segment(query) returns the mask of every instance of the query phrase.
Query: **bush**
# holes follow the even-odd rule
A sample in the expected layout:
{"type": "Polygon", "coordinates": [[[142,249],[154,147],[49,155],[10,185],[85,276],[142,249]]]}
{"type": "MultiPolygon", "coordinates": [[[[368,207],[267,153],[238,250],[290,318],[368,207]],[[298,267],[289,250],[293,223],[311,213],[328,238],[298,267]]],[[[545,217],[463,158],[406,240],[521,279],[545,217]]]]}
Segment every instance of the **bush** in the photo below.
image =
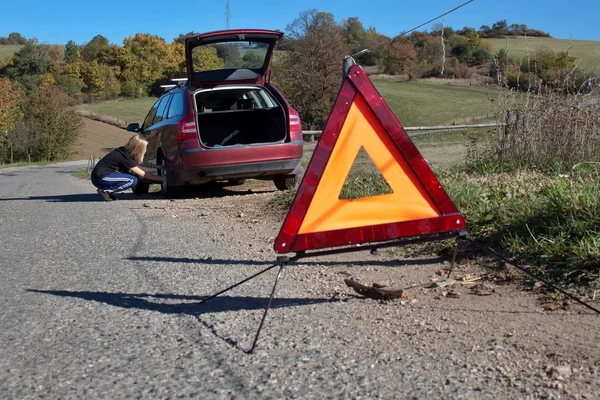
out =
{"type": "Polygon", "coordinates": [[[10,141],[14,157],[12,161],[53,161],[64,160],[71,156],[71,148],[77,141],[82,123],[80,118],[70,107],[72,99],[56,87],[50,87],[39,91],[36,96],[28,98],[25,104],[23,114],[25,118],[17,122],[7,135],[10,141]]]}

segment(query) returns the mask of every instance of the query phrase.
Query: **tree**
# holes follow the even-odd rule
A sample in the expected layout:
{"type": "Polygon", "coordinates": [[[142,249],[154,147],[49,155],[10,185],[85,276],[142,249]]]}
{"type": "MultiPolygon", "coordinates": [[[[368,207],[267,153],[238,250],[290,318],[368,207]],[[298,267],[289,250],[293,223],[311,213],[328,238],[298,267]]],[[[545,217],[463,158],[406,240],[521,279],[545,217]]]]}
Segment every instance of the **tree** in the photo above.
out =
{"type": "Polygon", "coordinates": [[[480,28],[478,33],[482,36],[481,37],[485,38],[489,37],[490,31],[491,33],[491,28],[487,25],[482,25],[480,28]]]}
{"type": "Polygon", "coordinates": [[[172,47],[161,38],[154,35],[137,33],[135,36],[125,38],[123,48],[116,48],[116,65],[120,70],[119,80],[126,95],[133,96],[144,96],[149,94],[155,82],[166,77],[166,72],[170,69],[175,69],[174,65],[177,64],[173,57],[172,47]]]}
{"type": "Polygon", "coordinates": [[[66,43],[64,54],[64,59],[66,63],[71,64],[75,62],[79,59],[79,46],[76,45],[74,41],[70,40],[66,43]]]}
{"type": "Polygon", "coordinates": [[[351,17],[342,21],[342,26],[347,43],[351,50],[353,54],[361,50],[366,36],[366,32],[362,24],[357,17],[351,17]]]}
{"type": "Polygon", "coordinates": [[[500,20],[493,24],[492,27],[490,34],[490,37],[495,37],[504,36],[508,35],[509,31],[508,30],[508,25],[506,20],[500,20]]]}
{"type": "Polygon", "coordinates": [[[12,63],[5,67],[5,71],[8,76],[14,79],[26,75],[39,75],[47,73],[51,71],[52,66],[55,61],[52,46],[42,45],[27,44],[14,54],[13,57],[12,63]]]}
{"type": "Polygon", "coordinates": [[[185,34],[183,33],[179,34],[176,38],[173,39],[173,43],[181,44],[185,44],[185,39],[189,36],[199,35],[197,34],[199,33],[195,32],[192,31],[185,34]]]}
{"type": "Polygon", "coordinates": [[[322,129],[341,83],[342,62],[344,56],[349,54],[350,49],[347,44],[343,29],[334,22],[333,15],[312,9],[301,13],[287,28],[288,36],[293,39],[289,50],[278,59],[273,61],[273,82],[283,90],[287,98],[298,111],[305,126],[309,129],[322,129]]]}
{"type": "Polygon", "coordinates": [[[7,78],[0,78],[0,139],[6,131],[10,129],[19,116],[18,108],[23,98],[24,93],[16,87],[16,85],[7,78]]]}
{"type": "Polygon", "coordinates": [[[417,52],[411,42],[405,39],[403,40],[396,40],[388,45],[382,61],[384,73],[393,75],[400,74],[410,74],[414,69],[417,59],[417,52]]]}
{"type": "Polygon", "coordinates": [[[101,35],[96,35],[92,40],[83,46],[80,51],[81,55],[85,61],[89,61],[98,60],[103,52],[108,52],[110,47],[109,42],[107,38],[101,35]]]}
{"type": "Polygon", "coordinates": [[[26,121],[25,132],[34,133],[37,137],[36,148],[31,150],[31,157],[35,160],[53,161],[66,159],[70,156],[72,147],[77,141],[83,124],[77,113],[70,107],[71,99],[64,93],[55,87],[39,90],[38,95],[29,99],[25,112],[28,117],[26,121]]]}
{"type": "Polygon", "coordinates": [[[30,42],[19,33],[17,32],[13,32],[8,35],[8,43],[6,44],[15,45],[24,45],[30,43],[30,42]]]}
{"type": "Polygon", "coordinates": [[[117,71],[118,67],[111,67],[103,63],[98,62],[97,60],[89,61],[83,60],[80,65],[80,78],[83,88],[83,92],[96,99],[105,99],[117,96],[121,91],[121,85],[117,77],[117,71]]]}
{"type": "Polygon", "coordinates": [[[370,49],[369,52],[361,54],[362,55],[356,57],[356,61],[363,65],[376,65],[380,63],[381,58],[379,50],[380,50],[384,43],[391,40],[390,38],[384,35],[377,32],[375,28],[371,27],[366,31],[362,44],[362,49],[370,49]]]}

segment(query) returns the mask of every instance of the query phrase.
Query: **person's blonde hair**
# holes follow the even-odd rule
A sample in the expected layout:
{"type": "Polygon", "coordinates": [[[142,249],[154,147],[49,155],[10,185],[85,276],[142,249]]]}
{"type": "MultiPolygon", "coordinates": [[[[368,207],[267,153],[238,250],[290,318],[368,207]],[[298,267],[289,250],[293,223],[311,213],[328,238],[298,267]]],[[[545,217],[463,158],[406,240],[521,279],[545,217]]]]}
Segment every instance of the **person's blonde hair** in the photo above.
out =
{"type": "Polygon", "coordinates": [[[148,141],[146,140],[138,134],[132,136],[124,146],[124,147],[129,153],[136,162],[139,165],[143,163],[143,159],[148,145],[148,141]]]}

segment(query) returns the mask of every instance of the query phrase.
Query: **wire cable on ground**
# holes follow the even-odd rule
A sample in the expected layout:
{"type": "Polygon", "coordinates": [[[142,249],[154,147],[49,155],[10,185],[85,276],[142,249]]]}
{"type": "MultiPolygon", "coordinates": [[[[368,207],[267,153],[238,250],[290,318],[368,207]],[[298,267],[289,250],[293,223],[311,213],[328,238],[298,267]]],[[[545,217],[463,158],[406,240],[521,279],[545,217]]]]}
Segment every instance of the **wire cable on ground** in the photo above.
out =
{"type": "Polygon", "coordinates": [[[461,8],[474,1],[475,0],[469,0],[454,8],[438,16],[407,31],[402,32],[401,34],[394,38],[390,40],[386,40],[379,43],[369,48],[360,51],[352,55],[352,58],[362,54],[369,52],[374,49],[386,43],[393,43],[396,39],[401,37],[432,22],[445,16],[461,8]]]}
{"type": "Polygon", "coordinates": [[[509,264],[538,281],[542,282],[548,286],[580,304],[593,311],[600,315],[600,310],[594,307],[575,296],[570,294],[564,290],[555,285],[548,281],[534,274],[525,268],[519,266],[505,257],[501,255],[492,249],[473,240],[473,239],[462,237],[460,239],[469,241],[477,247],[490,253],[504,262],[509,264]]]}

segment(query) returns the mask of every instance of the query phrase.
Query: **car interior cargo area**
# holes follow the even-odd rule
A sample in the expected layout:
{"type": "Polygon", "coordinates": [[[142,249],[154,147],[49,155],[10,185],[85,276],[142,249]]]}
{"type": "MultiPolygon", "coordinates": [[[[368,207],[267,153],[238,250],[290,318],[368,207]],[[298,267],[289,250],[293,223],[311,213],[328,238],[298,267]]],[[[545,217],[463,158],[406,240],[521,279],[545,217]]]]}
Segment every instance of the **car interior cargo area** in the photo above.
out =
{"type": "Polygon", "coordinates": [[[215,148],[229,146],[240,146],[256,144],[279,143],[286,141],[287,136],[287,124],[284,109],[265,88],[254,86],[237,86],[232,87],[201,90],[195,93],[195,99],[200,140],[205,146],[215,148]]]}

